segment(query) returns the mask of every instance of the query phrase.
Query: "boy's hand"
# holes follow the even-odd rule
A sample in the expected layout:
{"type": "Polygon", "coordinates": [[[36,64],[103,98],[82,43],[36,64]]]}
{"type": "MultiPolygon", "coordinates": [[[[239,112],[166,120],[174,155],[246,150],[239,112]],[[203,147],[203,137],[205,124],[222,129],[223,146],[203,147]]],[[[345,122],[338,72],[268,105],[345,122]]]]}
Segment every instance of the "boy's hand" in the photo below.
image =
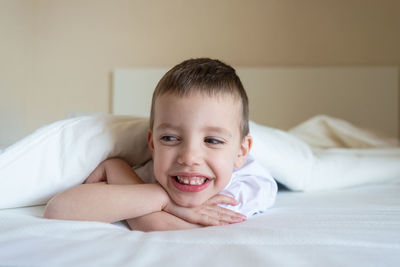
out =
{"type": "Polygon", "coordinates": [[[234,198],[224,195],[220,194],[214,196],[201,205],[191,208],[182,207],[177,205],[171,201],[165,206],[164,210],[190,223],[203,225],[204,226],[214,226],[223,225],[242,222],[246,220],[246,216],[243,215],[225,208],[219,207],[218,204],[222,204],[237,205],[238,203],[234,198]]]}
{"type": "Polygon", "coordinates": [[[103,182],[107,182],[107,178],[105,166],[105,162],[104,161],[98,165],[92,172],[85,181],[84,183],[86,184],[103,182]]]}
{"type": "Polygon", "coordinates": [[[105,182],[109,184],[141,184],[144,182],[136,174],[127,162],[119,158],[111,158],[106,160],[99,164],[87,178],[84,183],[88,184],[93,183],[105,182]]]}

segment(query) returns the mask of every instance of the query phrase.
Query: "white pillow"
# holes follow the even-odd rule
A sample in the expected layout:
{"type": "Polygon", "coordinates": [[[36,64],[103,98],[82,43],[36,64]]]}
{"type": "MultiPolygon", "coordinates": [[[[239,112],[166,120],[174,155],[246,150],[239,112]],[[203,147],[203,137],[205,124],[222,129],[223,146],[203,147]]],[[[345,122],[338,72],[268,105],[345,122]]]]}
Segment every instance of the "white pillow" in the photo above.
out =
{"type": "Polygon", "coordinates": [[[150,159],[151,154],[147,147],[146,136],[148,129],[148,119],[140,119],[127,116],[119,116],[103,115],[97,116],[81,117],[59,121],[41,128],[30,135],[4,150],[0,155],[0,208],[8,208],[44,204],[54,195],[71,187],[83,182],[93,169],[101,162],[107,158],[117,156],[125,159],[131,164],[141,164],[150,159]]]}
{"type": "Polygon", "coordinates": [[[273,178],[290,189],[293,190],[305,190],[307,178],[311,175],[313,167],[314,159],[313,153],[309,145],[300,139],[284,131],[250,122],[250,134],[253,139],[253,145],[250,153],[251,153],[256,161],[270,172],[273,178]]]}

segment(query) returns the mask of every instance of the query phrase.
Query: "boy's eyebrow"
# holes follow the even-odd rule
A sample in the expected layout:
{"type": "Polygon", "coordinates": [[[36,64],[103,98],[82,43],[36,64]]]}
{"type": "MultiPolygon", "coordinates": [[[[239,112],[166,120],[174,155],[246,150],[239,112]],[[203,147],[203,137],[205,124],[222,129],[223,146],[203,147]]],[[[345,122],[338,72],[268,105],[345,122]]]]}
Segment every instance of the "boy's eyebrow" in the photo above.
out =
{"type": "Polygon", "coordinates": [[[159,130],[171,129],[174,130],[179,130],[180,128],[169,123],[163,123],[159,125],[156,128],[159,130]]]}
{"type": "Polygon", "coordinates": [[[205,132],[206,131],[219,133],[225,135],[229,137],[232,137],[232,133],[228,130],[222,127],[214,126],[216,127],[212,126],[206,126],[208,127],[204,127],[205,132]]]}
{"type": "MultiPolygon", "coordinates": [[[[228,130],[222,127],[214,126],[206,126],[201,129],[201,130],[205,132],[214,132],[219,133],[225,135],[229,137],[232,137],[232,133],[228,130]]],[[[168,129],[175,130],[179,130],[182,129],[178,126],[173,125],[169,123],[162,123],[156,127],[158,131],[159,130],[163,130],[168,129]]]]}

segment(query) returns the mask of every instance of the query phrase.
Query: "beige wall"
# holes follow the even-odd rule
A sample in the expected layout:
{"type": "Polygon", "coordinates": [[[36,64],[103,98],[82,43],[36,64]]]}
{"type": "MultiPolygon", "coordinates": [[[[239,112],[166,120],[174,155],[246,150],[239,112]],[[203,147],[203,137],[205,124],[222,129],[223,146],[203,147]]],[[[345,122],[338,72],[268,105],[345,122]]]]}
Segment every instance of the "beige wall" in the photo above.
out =
{"type": "Polygon", "coordinates": [[[0,145],[9,143],[31,130],[27,128],[27,106],[28,106],[26,94],[29,94],[32,87],[33,61],[33,3],[26,1],[4,1],[0,0],[0,145]]]}
{"type": "Polygon", "coordinates": [[[137,1],[107,0],[0,0],[0,145],[18,139],[41,125],[66,117],[69,112],[109,112],[111,73],[114,68],[141,66],[171,66],[186,58],[205,56],[219,58],[235,66],[283,66],[304,65],[308,66],[333,65],[391,65],[400,66],[400,15],[400,0],[349,0],[345,1],[327,0],[280,0],[250,1],[218,0],[189,1],[183,0],[143,0],[137,1]]]}

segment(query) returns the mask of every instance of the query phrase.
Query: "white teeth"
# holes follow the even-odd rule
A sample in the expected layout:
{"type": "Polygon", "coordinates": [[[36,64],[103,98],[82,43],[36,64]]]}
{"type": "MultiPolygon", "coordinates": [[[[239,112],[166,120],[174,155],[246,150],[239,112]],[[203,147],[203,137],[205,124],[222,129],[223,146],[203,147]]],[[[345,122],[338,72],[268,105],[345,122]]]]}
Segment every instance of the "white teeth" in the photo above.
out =
{"type": "Polygon", "coordinates": [[[200,185],[204,184],[207,179],[208,178],[202,177],[192,177],[189,179],[186,177],[184,177],[176,176],[178,181],[183,184],[192,185],[200,185]]]}

